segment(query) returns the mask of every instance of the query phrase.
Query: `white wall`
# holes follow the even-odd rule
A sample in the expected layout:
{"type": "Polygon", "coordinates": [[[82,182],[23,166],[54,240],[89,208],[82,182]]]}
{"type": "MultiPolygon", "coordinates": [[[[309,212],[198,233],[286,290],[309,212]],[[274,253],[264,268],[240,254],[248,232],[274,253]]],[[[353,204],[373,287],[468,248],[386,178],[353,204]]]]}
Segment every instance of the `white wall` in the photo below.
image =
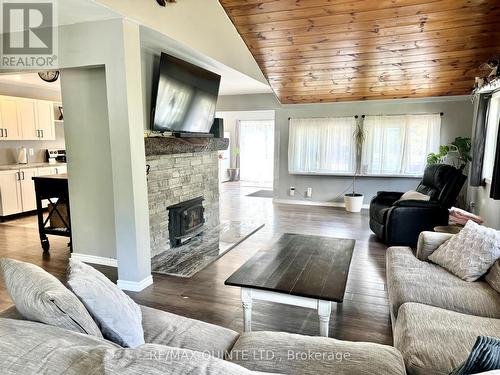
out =
{"type": "Polygon", "coordinates": [[[114,185],[110,178],[112,174],[112,165],[106,161],[111,160],[110,137],[107,103],[107,94],[104,67],[94,68],[66,69],[62,72],[63,94],[65,101],[65,114],[68,161],[69,166],[68,170],[71,216],[73,231],[72,235],[73,249],[74,253],[107,258],[116,258],[116,241],[112,233],[115,226],[113,204],[114,185]],[[80,95],[74,95],[77,90],[80,95]]]}
{"type": "Polygon", "coordinates": [[[70,191],[71,216],[75,216],[73,228],[75,250],[92,257],[97,251],[100,257],[115,258],[118,265],[118,285],[127,290],[140,290],[152,283],[150,257],[149,219],[146,178],[146,166],[143,134],[144,122],[141,76],[140,43],[139,26],[128,20],[115,19],[111,20],[61,26],[57,29],[59,42],[59,54],[56,68],[61,70],[65,114],[66,142],[72,146],[68,148],[68,168],[70,191]],[[79,140],[79,132],[73,129],[82,126],[93,126],[92,122],[97,121],[90,104],[84,110],[75,103],[66,108],[66,101],[78,101],[79,96],[90,98],[94,93],[94,87],[103,88],[93,84],[76,84],[86,73],[71,78],[71,68],[85,69],[98,66],[104,69],[105,96],[96,93],[101,105],[106,105],[107,117],[103,112],[99,118],[101,125],[107,127],[103,134],[109,133],[109,141],[102,139],[93,143],[79,140]],[[88,189],[91,193],[95,189],[104,189],[107,199],[103,201],[92,201],[82,192],[88,189]],[[89,156],[86,167],[82,168],[72,164],[73,156],[79,161],[80,156],[94,153],[101,156],[97,159],[89,156]],[[92,248],[91,239],[86,237],[91,232],[110,248],[92,248]],[[100,219],[90,220],[87,215],[89,211],[97,218],[103,210],[112,215],[102,223],[100,219]],[[64,81],[64,74],[68,74],[68,87],[64,81]],[[112,187],[112,198],[107,189],[112,187]],[[71,186],[78,182],[80,186],[71,186]]]}
{"type": "Polygon", "coordinates": [[[486,183],[485,187],[469,187],[470,191],[469,199],[475,204],[476,209],[476,213],[482,217],[486,226],[494,228],[500,231],[500,201],[491,199],[490,196],[491,183],[486,183]]]}
{"type": "MultiPolygon", "coordinates": [[[[289,187],[293,186],[300,191],[304,191],[310,186],[314,190],[312,200],[323,202],[342,201],[343,193],[348,190],[352,181],[351,177],[292,175],[288,174],[288,118],[342,116],[366,115],[373,114],[435,113],[444,112],[441,134],[441,143],[448,143],[458,136],[471,136],[472,118],[472,104],[468,97],[437,98],[406,100],[380,100],[326,104],[280,105],[273,95],[243,95],[239,96],[224,96],[219,98],[217,111],[232,111],[275,109],[275,175],[274,192],[275,198],[284,199],[301,199],[297,196],[292,198],[288,196],[289,187]]],[[[365,195],[365,203],[380,190],[407,191],[415,188],[419,180],[414,178],[386,178],[360,177],[356,182],[357,190],[365,195]]]]}

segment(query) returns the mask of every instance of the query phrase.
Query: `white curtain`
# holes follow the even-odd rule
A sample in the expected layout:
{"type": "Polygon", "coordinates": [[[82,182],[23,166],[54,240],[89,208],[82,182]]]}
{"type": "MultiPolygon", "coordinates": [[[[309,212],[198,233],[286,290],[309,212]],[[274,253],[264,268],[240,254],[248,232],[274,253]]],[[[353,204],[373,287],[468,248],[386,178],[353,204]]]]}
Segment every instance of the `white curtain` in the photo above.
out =
{"type": "Polygon", "coordinates": [[[273,179],[274,153],[274,120],[258,120],[254,121],[246,120],[239,121],[240,135],[240,179],[241,181],[254,183],[258,185],[272,185],[273,179]]]}
{"type": "Polygon", "coordinates": [[[356,124],[354,117],[336,117],[334,118],[324,118],[290,119],[289,127],[288,167],[289,173],[320,174],[346,174],[354,173],[355,169],[355,160],[356,150],[353,137],[356,124]]]}
{"type": "Polygon", "coordinates": [[[361,169],[361,175],[398,175],[417,176],[422,175],[425,168],[428,153],[439,151],[441,119],[440,114],[423,114],[421,115],[400,115],[378,116],[366,116],[364,122],[364,129],[366,137],[362,152],[361,169]]]}

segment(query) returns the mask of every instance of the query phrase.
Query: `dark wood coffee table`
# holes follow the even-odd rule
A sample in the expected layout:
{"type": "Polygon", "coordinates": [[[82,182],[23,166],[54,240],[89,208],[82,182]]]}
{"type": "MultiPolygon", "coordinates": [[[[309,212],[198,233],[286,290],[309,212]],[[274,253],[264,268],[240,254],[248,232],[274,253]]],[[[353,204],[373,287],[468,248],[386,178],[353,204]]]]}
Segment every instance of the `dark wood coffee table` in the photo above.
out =
{"type": "Polygon", "coordinates": [[[344,295],[350,264],[356,240],[294,234],[287,233],[280,237],[278,241],[268,248],[261,250],[234,273],[225,281],[226,285],[241,287],[241,296],[244,313],[244,331],[251,331],[251,309],[253,300],[261,300],[287,304],[315,309],[318,313],[320,322],[320,336],[328,336],[331,307],[331,302],[342,303],[344,295]]]}

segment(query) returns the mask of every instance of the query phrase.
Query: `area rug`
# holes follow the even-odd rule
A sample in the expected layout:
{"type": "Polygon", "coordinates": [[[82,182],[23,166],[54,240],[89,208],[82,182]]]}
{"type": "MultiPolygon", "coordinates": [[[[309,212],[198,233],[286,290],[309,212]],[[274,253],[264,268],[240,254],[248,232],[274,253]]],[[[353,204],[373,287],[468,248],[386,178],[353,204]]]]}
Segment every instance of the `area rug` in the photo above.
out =
{"type": "Polygon", "coordinates": [[[249,197],[254,197],[269,198],[273,198],[273,191],[271,190],[259,190],[257,191],[247,195],[249,197]]]}
{"type": "Polygon", "coordinates": [[[201,235],[194,238],[188,243],[180,247],[169,249],[158,255],[152,258],[152,272],[157,273],[189,278],[193,276],[200,271],[218,259],[259,230],[265,225],[248,222],[231,221],[224,222],[214,228],[206,231],[201,235]]]}

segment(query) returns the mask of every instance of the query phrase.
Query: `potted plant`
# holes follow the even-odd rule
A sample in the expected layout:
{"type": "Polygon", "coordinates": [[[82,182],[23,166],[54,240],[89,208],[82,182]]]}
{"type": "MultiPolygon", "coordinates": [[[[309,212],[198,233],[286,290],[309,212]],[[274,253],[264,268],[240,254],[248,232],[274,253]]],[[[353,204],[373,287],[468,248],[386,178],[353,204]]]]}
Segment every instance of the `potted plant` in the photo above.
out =
{"type": "Polygon", "coordinates": [[[456,137],[454,141],[449,144],[451,145],[441,145],[439,148],[439,153],[430,153],[427,157],[427,163],[432,164],[443,163],[447,161],[449,155],[452,154],[454,156],[453,161],[454,166],[460,169],[464,170],[468,163],[472,160],[471,153],[471,138],[456,137]]]}
{"type": "MultiPolygon", "coordinates": [[[[227,170],[229,177],[230,181],[239,181],[240,177],[240,169],[236,167],[234,168],[228,168],[227,170]]],[[[233,156],[232,163],[233,165],[237,165],[237,159],[240,153],[240,151],[239,147],[235,147],[233,150],[233,156]]]]}
{"type": "MultiPolygon", "coordinates": [[[[354,175],[353,174],[352,193],[344,194],[344,200],[345,206],[347,211],[352,212],[360,212],[362,207],[364,198],[363,194],[357,193],[355,189],[356,177],[359,172],[361,156],[361,152],[363,144],[365,140],[365,135],[362,124],[362,120],[355,116],[356,120],[356,126],[355,130],[353,134],[354,139],[356,148],[356,167],[354,175]]],[[[364,118],[364,115],[361,117],[364,118]]]]}

